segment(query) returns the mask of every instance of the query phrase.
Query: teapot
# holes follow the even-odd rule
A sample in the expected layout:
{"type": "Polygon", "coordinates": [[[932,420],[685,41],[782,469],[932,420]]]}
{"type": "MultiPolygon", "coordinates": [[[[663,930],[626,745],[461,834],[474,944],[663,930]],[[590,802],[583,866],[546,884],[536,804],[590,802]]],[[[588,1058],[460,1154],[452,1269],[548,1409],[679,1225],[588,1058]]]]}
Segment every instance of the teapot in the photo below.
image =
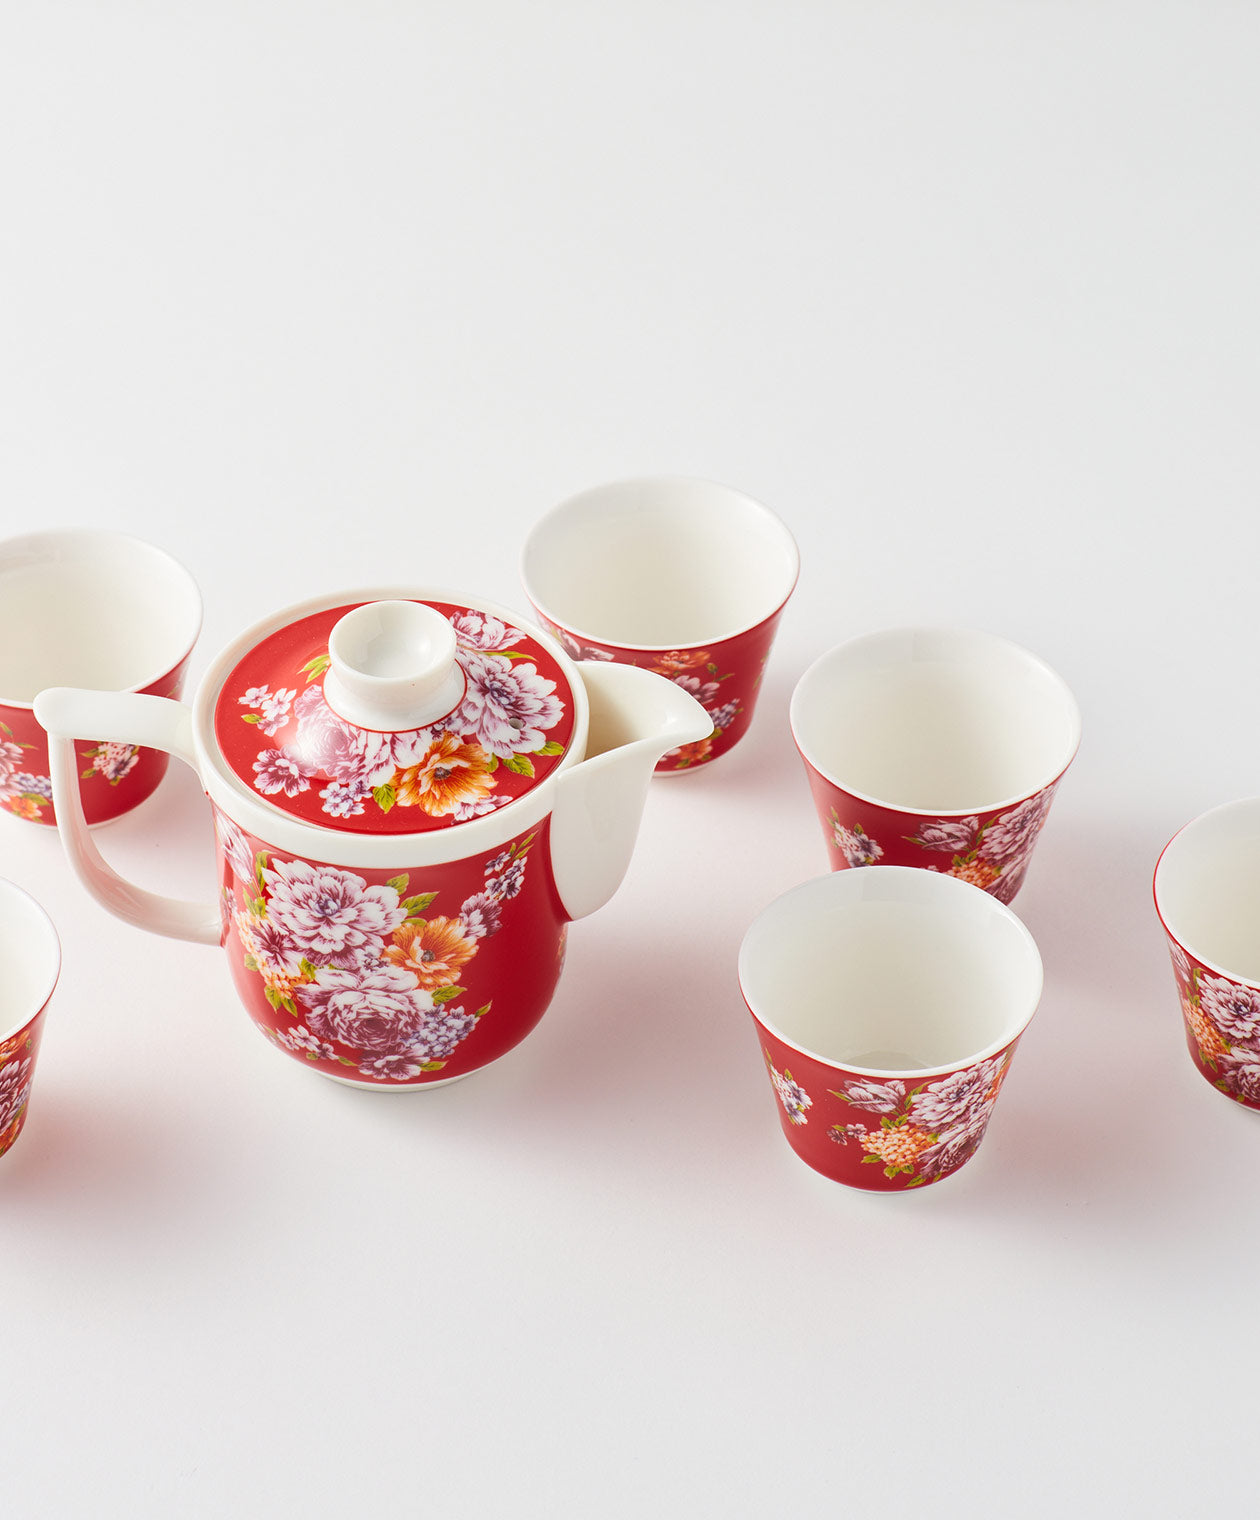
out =
{"type": "Polygon", "coordinates": [[[34,711],[48,733],[56,817],[72,865],[89,892],[119,917],[160,934],[224,947],[245,1009],[274,1046],[333,1079],[376,1090],[444,1085],[489,1064],[525,1038],[546,1011],[562,968],[568,923],[604,905],[627,871],[653,767],[666,752],[708,736],[712,719],[688,692],[662,675],[610,662],[574,662],[554,638],[498,605],[441,592],[403,589],[319,598],[278,613],[245,632],[212,662],[190,705],[154,695],[53,688],[38,694],[34,711]],[[148,892],[121,877],[102,859],[86,824],[77,782],[74,738],[85,735],[167,751],[194,768],[213,808],[220,890],[217,903],[190,903],[148,892]]]}

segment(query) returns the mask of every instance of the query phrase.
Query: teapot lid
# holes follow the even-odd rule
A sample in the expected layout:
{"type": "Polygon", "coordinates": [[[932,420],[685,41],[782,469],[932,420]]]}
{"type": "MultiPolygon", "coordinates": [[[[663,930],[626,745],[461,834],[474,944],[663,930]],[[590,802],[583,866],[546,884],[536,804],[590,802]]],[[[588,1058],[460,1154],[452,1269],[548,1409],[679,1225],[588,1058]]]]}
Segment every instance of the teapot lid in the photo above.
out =
{"type": "Polygon", "coordinates": [[[409,834],[449,828],[508,806],[531,790],[561,764],[575,728],[573,694],[567,669],[543,638],[507,623],[501,615],[463,603],[398,599],[329,606],[270,631],[239,659],[220,687],[214,710],[215,736],[225,762],[241,783],[284,814],[322,828],[352,833],[409,834]]]}

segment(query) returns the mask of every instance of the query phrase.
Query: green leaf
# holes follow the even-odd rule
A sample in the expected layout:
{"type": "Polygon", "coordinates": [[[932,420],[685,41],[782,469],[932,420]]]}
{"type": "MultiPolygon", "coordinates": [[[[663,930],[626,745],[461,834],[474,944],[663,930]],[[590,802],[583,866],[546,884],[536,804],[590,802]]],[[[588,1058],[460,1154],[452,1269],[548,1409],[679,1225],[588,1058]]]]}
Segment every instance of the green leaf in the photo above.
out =
{"type": "Polygon", "coordinates": [[[438,895],[437,891],[434,891],[415,895],[402,901],[400,905],[410,917],[415,917],[430,906],[438,895]]]}
{"type": "Polygon", "coordinates": [[[303,957],[300,961],[300,973],[303,978],[310,980],[315,980],[317,973],[317,969],[307,958],[303,957]]]}
{"type": "Polygon", "coordinates": [[[717,674],[717,665],[713,662],[709,662],[706,666],[707,671],[712,674],[717,674]]]}
{"type": "Polygon", "coordinates": [[[294,1000],[287,996],[280,999],[279,1006],[292,1017],[297,1017],[297,1009],[294,1000]]]}
{"type": "Polygon", "coordinates": [[[259,963],[253,954],[246,954],[243,962],[245,969],[255,972],[259,970],[259,963]]]}
{"type": "Polygon", "coordinates": [[[251,724],[258,724],[260,720],[260,715],[255,713],[246,713],[241,715],[242,721],[251,724]]]}
{"type": "Polygon", "coordinates": [[[407,873],[403,873],[392,878],[386,884],[395,890],[401,898],[406,891],[409,881],[409,877],[407,873]]]}
{"type": "Polygon", "coordinates": [[[543,746],[533,752],[536,756],[554,756],[564,753],[564,746],[555,741],[547,741],[543,746]]]}
{"type": "Polygon", "coordinates": [[[435,1003],[444,1004],[462,995],[467,989],[452,984],[435,990],[432,995],[435,1003]]]}
{"type": "Polygon", "coordinates": [[[328,653],[316,657],[300,668],[306,675],[307,682],[317,679],[327,671],[331,662],[328,653]]]}
{"type": "Polygon", "coordinates": [[[513,851],[513,858],[518,859],[524,856],[527,850],[531,847],[537,836],[537,832],[529,834],[513,851]]]}
{"type": "Polygon", "coordinates": [[[388,813],[395,804],[396,798],[395,788],[389,783],[372,788],[372,794],[378,806],[382,812],[388,813]]]}
{"type": "Polygon", "coordinates": [[[12,737],[13,731],[10,726],[0,721],[0,731],[12,737]]]}
{"type": "Polygon", "coordinates": [[[504,762],[506,768],[517,774],[532,778],[536,774],[533,765],[527,756],[515,754],[506,758],[504,762]]]}
{"type": "Polygon", "coordinates": [[[492,774],[499,768],[499,760],[497,756],[491,753],[489,756],[487,764],[487,772],[492,774]]]}
{"type": "Polygon", "coordinates": [[[248,899],[248,909],[251,915],[257,918],[265,918],[266,914],[266,905],[265,900],[261,897],[248,899]]]}
{"type": "Polygon", "coordinates": [[[495,651],[510,661],[529,658],[528,653],[519,651],[495,651]]]}
{"type": "Polygon", "coordinates": [[[446,1063],[440,1060],[434,1060],[422,1064],[421,1071],[426,1072],[436,1071],[442,1069],[446,1063]]]}
{"type": "Polygon", "coordinates": [[[479,1019],[485,1016],[490,1010],[491,1006],[491,1002],[489,1001],[479,1009],[474,1012],[473,1017],[479,1019]]]}
{"type": "Polygon", "coordinates": [[[915,1177],[906,1184],[907,1188],[914,1187],[924,1184],[925,1178],[921,1177],[915,1177]]]}
{"type": "Polygon", "coordinates": [[[255,858],[254,874],[261,893],[265,889],[264,872],[269,860],[267,852],[259,851],[255,858]]]}
{"type": "Polygon", "coordinates": [[[90,767],[81,771],[81,779],[89,779],[94,776],[96,770],[92,767],[90,767]]]}
{"type": "Polygon", "coordinates": [[[265,998],[272,1007],[278,1011],[280,1007],[280,998],[274,986],[266,985],[264,989],[265,998]]]}
{"type": "Polygon", "coordinates": [[[862,1164],[872,1164],[883,1165],[881,1158],[873,1154],[867,1154],[862,1157],[862,1164]]]}

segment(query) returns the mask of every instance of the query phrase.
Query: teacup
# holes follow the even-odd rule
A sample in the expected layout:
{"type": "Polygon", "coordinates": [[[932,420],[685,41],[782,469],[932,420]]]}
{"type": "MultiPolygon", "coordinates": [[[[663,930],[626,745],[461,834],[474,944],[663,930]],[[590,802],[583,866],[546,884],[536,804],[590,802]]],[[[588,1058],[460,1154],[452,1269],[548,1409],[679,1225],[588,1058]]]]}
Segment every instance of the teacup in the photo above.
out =
{"type": "Polygon", "coordinates": [[[1163,850],[1154,874],[1154,902],[1168,939],[1190,1054],[1198,1070],[1217,1089],[1247,1108],[1260,1108],[1260,797],[1219,806],[1186,825],[1163,850]]]}
{"type": "Polygon", "coordinates": [[[728,752],[748,729],[781,612],[795,587],[800,559],[794,539],[780,520],[758,501],[730,487],[684,476],[632,479],[591,489],[560,503],[535,524],[526,541],[521,562],[525,592],[542,621],[575,660],[610,660],[643,667],[670,678],[703,704],[714,722],[710,736],[671,751],[657,765],[658,774],[696,769],[728,752]]]}
{"type": "MultiPolygon", "coordinates": [[[[0,542],[0,809],[46,825],[55,823],[46,734],[33,713],[34,698],[45,687],[68,684],[173,697],[181,692],[188,658],[201,626],[201,598],[190,573],[160,549],[129,535],[96,529],[71,529],[38,533],[0,542]]],[[[88,740],[78,743],[76,757],[87,822],[101,823],[129,811],[155,791],[169,763],[165,753],[132,745],[88,740]]]]}
{"type": "Polygon", "coordinates": [[[823,829],[833,870],[877,864],[916,866],[962,879],[1009,903],[1021,885],[1059,782],[1080,744],[1080,717],[1074,698],[1063,680],[1037,657],[1008,640],[973,629],[908,629],[872,633],[831,649],[806,670],[792,695],[791,723],[823,829]]]}
{"type": "Polygon", "coordinates": [[[785,1136],[800,1159],[833,1180],[873,1191],[898,1191],[937,1182],[970,1160],[979,1146],[1020,1037],[1036,1010],[1042,987],[1042,963],[1031,934],[1013,912],[991,896],[952,878],[901,866],[817,877],[784,893],[760,914],[744,936],[739,958],[740,985],[756,1026],[785,1136]]]}
{"type": "Polygon", "coordinates": [[[47,914],[29,895],[9,881],[0,879],[0,959],[5,969],[0,981],[0,1157],[10,1149],[25,1124],[35,1064],[45,1014],[59,975],[60,949],[57,934],[47,914]]]}

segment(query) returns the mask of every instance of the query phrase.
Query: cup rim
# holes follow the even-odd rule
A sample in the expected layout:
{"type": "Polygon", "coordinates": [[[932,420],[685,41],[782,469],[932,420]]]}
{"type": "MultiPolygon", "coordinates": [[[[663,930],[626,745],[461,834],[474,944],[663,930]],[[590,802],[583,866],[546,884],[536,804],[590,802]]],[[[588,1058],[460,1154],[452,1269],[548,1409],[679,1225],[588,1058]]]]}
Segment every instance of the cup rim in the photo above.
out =
{"type": "Polygon", "coordinates": [[[755,1021],[777,1040],[800,1055],[828,1069],[873,1078],[924,1081],[974,1066],[1006,1049],[1022,1036],[1037,1011],[1044,988],[1044,964],[1034,937],[1022,919],[1006,904],[974,885],[946,875],[908,866],[872,866],[826,873],[802,882],[775,897],[749,924],[742,939],[737,962],[737,973],[742,997],[755,1021]],[[969,894],[977,912],[991,914],[1012,924],[1030,954],[1035,983],[1027,1012],[998,1038],[975,1052],[943,1064],[910,1069],[878,1068],[834,1060],[814,1051],[787,1034],[753,1004],[744,981],[748,942],[754,928],[778,905],[790,899],[827,891],[841,895],[862,890],[859,883],[873,873],[881,873],[881,879],[914,878],[917,891],[969,894]],[[920,888],[918,879],[938,885],[920,888]]]}
{"type": "Polygon", "coordinates": [[[47,1006],[58,984],[62,966],[62,955],[60,938],[49,914],[31,894],[8,878],[0,877],[0,900],[7,895],[11,902],[15,900],[23,905],[23,911],[31,911],[46,929],[51,949],[51,976],[35,1007],[23,1015],[12,1027],[0,1030],[0,1044],[11,1039],[36,1020],[47,1006]]]}
{"type": "MultiPolygon", "coordinates": [[[[0,541],[0,551],[16,546],[28,545],[33,548],[46,543],[71,540],[89,541],[93,539],[136,546],[167,561],[184,581],[190,604],[195,611],[187,639],[181,642],[181,651],[175,659],[166,663],[152,674],[130,686],[110,689],[129,694],[140,693],[169,676],[189,657],[201,634],[204,618],[204,604],[198,584],[183,562],[159,546],[137,535],[117,530],[91,527],[64,527],[8,537],[0,541]]],[[[0,707],[33,713],[35,699],[24,701],[9,698],[0,693],[0,707]]]]}
{"type": "Polygon", "coordinates": [[[861,635],[833,646],[814,659],[799,678],[793,690],[789,708],[789,724],[795,745],[803,761],[825,781],[858,801],[888,812],[916,818],[949,819],[1001,812],[1033,798],[1061,780],[1079,753],[1082,729],[1080,710],[1073,693],[1064,678],[1042,658],[1015,641],[982,629],[944,625],[897,625],[861,635]],[[808,678],[825,662],[841,651],[853,650],[862,645],[913,634],[965,635],[1014,652],[1048,676],[1064,697],[1071,722],[1071,738],[1066,760],[1037,784],[995,802],[950,809],[928,809],[908,807],[858,789],[839,779],[833,771],[818,761],[802,742],[797,721],[801,690],[808,678]]]}
{"type": "Polygon", "coordinates": [[[800,578],[800,551],[794,536],[780,517],[760,500],[736,487],[703,477],[678,474],[624,477],[579,491],[554,504],[536,519],[525,538],[519,557],[519,574],[526,596],[537,613],[574,638],[611,650],[620,650],[629,653],[665,653],[723,644],[759,629],[779,616],[793,595],[800,578]],[[706,486],[739,498],[757,509],[773,530],[781,534],[792,568],[790,582],[775,606],[734,629],[682,642],[640,643],[609,639],[578,627],[555,615],[537,595],[528,570],[529,558],[536,536],[543,527],[584,497],[632,485],[642,487],[666,488],[673,485],[706,486]]]}
{"type": "Polygon", "coordinates": [[[1250,977],[1228,970],[1213,960],[1201,954],[1170,923],[1160,902],[1160,875],[1169,851],[1185,833],[1213,817],[1234,809],[1249,808],[1260,810],[1260,795],[1227,802],[1208,809],[1188,821],[1179,828],[1161,849],[1153,872],[1151,890],[1156,914],[1166,934],[1182,951],[1209,971],[1230,981],[1260,991],[1260,976],[1250,977]]]}

